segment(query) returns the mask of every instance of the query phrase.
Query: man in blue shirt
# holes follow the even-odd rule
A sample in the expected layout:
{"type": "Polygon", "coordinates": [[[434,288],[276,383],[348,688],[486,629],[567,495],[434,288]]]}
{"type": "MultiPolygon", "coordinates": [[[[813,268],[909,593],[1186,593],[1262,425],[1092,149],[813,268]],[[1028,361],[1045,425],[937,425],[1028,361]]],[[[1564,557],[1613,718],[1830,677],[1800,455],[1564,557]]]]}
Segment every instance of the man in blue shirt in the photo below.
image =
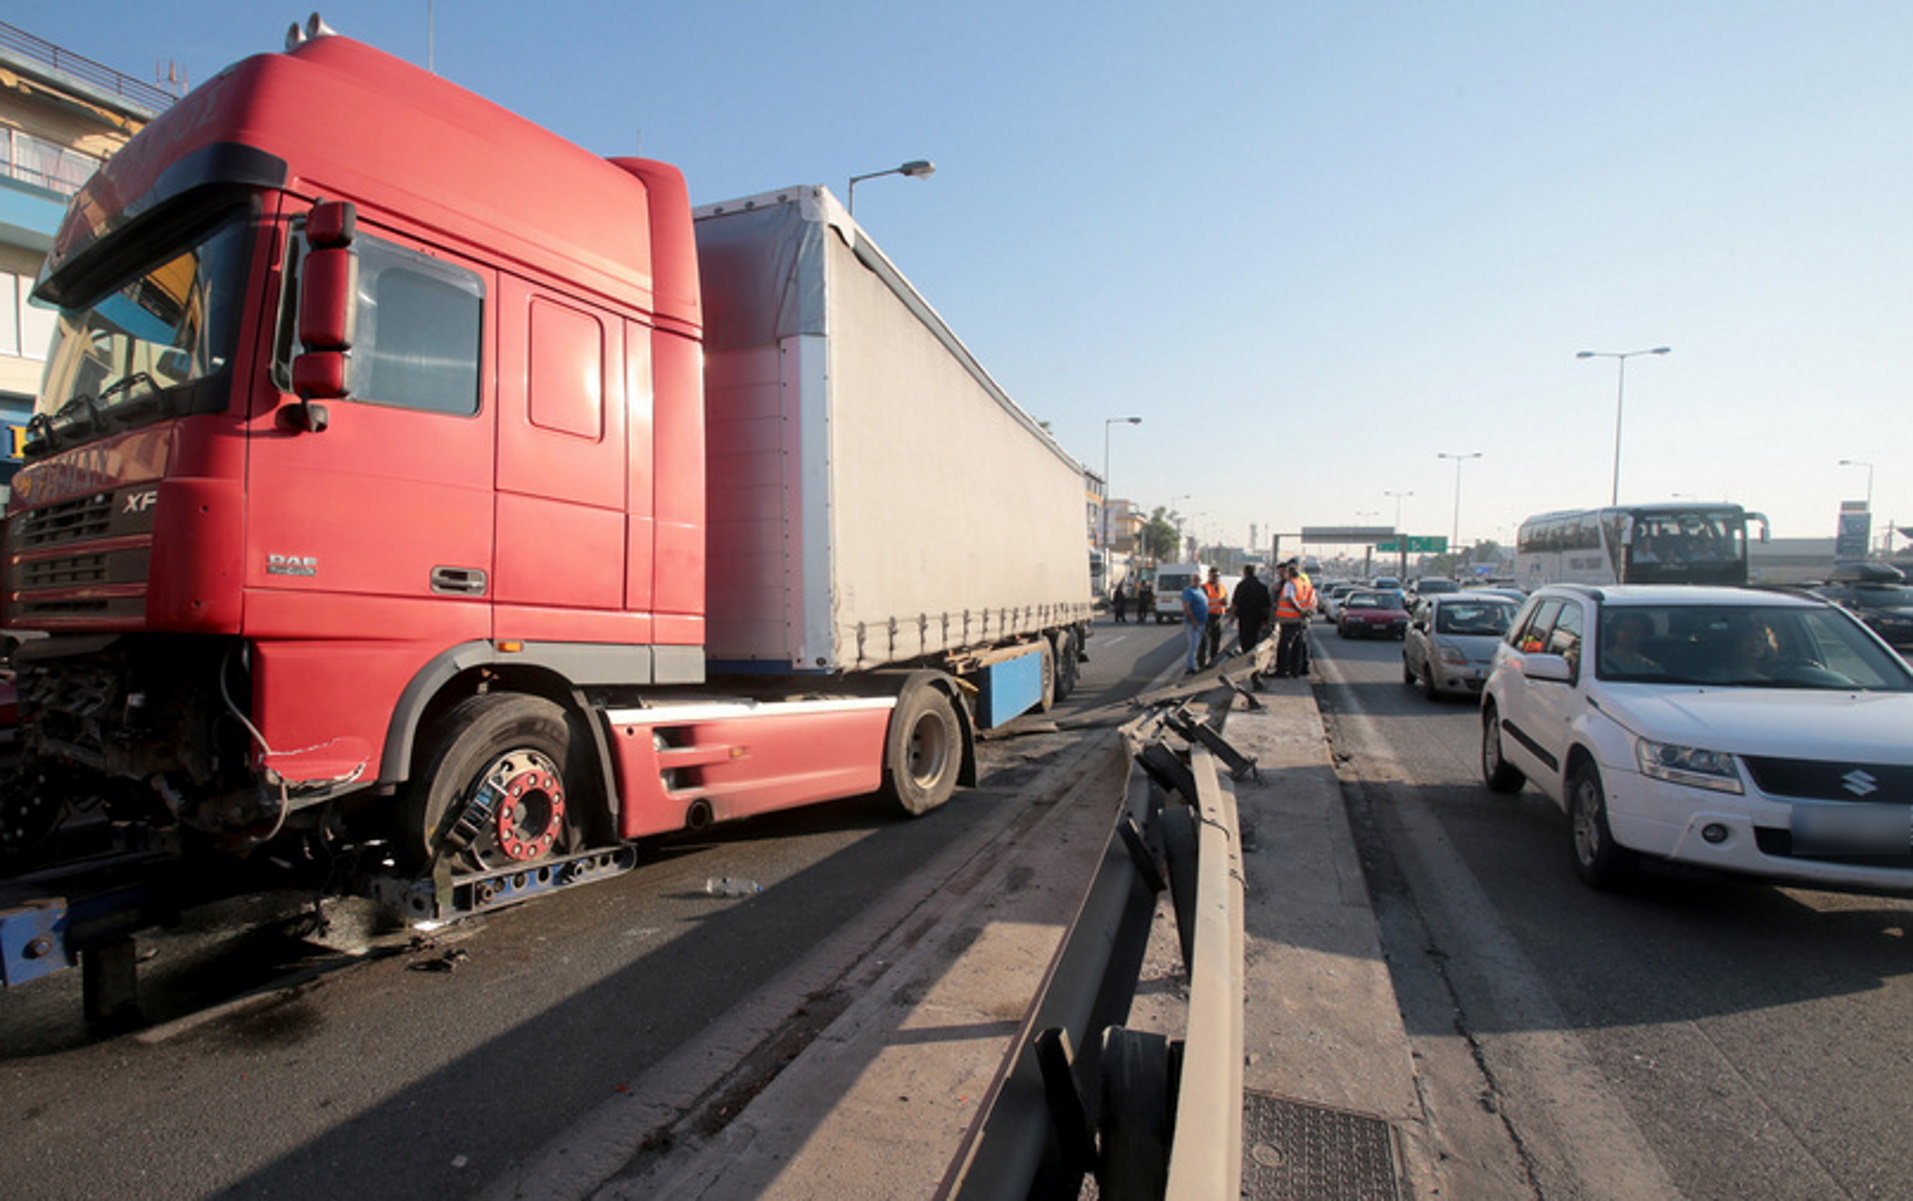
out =
{"type": "Polygon", "coordinates": [[[1187,641],[1186,675],[1194,674],[1199,668],[1199,659],[1209,619],[1209,595],[1202,586],[1201,579],[1198,575],[1180,595],[1187,641]]]}

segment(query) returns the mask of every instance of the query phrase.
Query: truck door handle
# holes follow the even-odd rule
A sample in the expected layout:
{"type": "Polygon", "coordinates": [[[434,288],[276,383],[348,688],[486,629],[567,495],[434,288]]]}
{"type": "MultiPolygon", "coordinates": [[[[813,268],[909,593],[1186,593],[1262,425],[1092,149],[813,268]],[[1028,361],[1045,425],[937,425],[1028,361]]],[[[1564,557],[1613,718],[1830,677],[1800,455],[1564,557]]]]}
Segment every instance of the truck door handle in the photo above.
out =
{"type": "Polygon", "coordinates": [[[487,574],[484,570],[441,566],[433,569],[431,575],[431,591],[435,594],[474,596],[484,596],[487,588],[487,574]]]}

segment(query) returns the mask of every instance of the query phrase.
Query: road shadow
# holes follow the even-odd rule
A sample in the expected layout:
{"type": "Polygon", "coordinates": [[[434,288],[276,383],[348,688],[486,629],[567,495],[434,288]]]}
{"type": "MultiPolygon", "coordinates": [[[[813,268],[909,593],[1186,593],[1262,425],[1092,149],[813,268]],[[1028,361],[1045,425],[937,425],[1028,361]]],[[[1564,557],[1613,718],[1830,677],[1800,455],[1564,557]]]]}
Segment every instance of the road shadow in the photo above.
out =
{"type": "MultiPolygon", "coordinates": [[[[1509,798],[1475,787],[1366,782],[1349,790],[1349,813],[1372,890],[1424,912],[1430,930],[1471,930],[1483,919],[1497,922],[1535,971],[1567,1022],[1577,1029],[1697,1021],[1882,990],[1913,970],[1913,902],[1898,897],[1810,890],[1649,861],[1623,888],[1601,891],[1586,887],[1573,872],[1567,819],[1551,801],[1530,789],[1509,798]],[[1457,864],[1467,875],[1462,887],[1451,874],[1457,864]],[[1439,835],[1441,847],[1428,848],[1430,835],[1439,835]]],[[[1469,946],[1436,942],[1421,948],[1391,947],[1390,954],[1447,960],[1447,970],[1468,969],[1469,946]]],[[[1521,1029],[1498,1014],[1470,1015],[1483,1031],[1521,1029]]]]}

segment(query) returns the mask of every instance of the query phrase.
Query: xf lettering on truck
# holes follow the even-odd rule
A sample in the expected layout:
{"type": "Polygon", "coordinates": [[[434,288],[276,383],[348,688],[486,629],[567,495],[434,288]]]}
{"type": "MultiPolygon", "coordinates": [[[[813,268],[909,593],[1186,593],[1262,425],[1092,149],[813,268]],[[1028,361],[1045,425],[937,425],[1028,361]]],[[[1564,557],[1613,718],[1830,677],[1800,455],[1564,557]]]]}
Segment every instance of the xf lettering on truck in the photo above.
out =
{"type": "Polygon", "coordinates": [[[130,515],[144,513],[154,508],[157,504],[159,494],[156,488],[139,492],[129,492],[124,498],[123,512],[130,515]]]}
{"type": "Polygon", "coordinates": [[[316,557],[269,553],[267,571],[269,575],[316,577],[318,562],[316,557]]]}

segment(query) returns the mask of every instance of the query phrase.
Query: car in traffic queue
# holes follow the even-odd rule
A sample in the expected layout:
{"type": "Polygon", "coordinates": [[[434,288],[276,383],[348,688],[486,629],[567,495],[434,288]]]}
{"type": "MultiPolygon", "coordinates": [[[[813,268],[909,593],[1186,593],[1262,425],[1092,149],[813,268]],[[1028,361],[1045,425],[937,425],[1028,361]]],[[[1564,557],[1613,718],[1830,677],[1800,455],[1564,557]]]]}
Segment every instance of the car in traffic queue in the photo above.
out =
{"type": "Polygon", "coordinates": [[[1888,565],[1868,563],[1837,569],[1826,583],[1810,586],[1808,591],[1847,607],[1894,648],[1903,651],[1913,649],[1913,586],[1908,586],[1904,572],[1888,565]]]}
{"type": "Polygon", "coordinates": [[[1464,590],[1473,595],[1486,595],[1499,596],[1513,601],[1519,605],[1527,601],[1528,593],[1517,588],[1491,585],[1470,585],[1464,590]]]}
{"type": "Polygon", "coordinates": [[[1349,592],[1354,590],[1359,586],[1351,581],[1337,581],[1326,584],[1317,591],[1317,608],[1320,615],[1332,621],[1336,619],[1341,601],[1349,592]]]}
{"type": "Polygon", "coordinates": [[[1802,593],[1688,585],[1551,586],[1532,594],[1497,647],[1481,708],[1481,772],[1490,790],[1513,794],[1529,781],[1567,814],[1573,866],[1585,883],[1602,888],[1623,884],[1644,861],[1660,860],[1799,884],[1896,893],[1913,890],[1913,669],[1854,615],[1832,602],[1802,593]]]}
{"type": "Polygon", "coordinates": [[[1424,577],[1415,581],[1411,590],[1414,596],[1421,597],[1455,593],[1462,590],[1459,581],[1443,577],[1424,577]]]}
{"type": "Polygon", "coordinates": [[[1403,594],[1394,589],[1357,589],[1346,594],[1338,607],[1336,626],[1338,635],[1343,638],[1366,637],[1387,637],[1402,639],[1405,635],[1409,619],[1403,594]]]}
{"type": "Polygon", "coordinates": [[[1495,650],[1520,607],[1508,598],[1457,592],[1422,597],[1412,605],[1402,650],[1403,684],[1413,686],[1419,682],[1430,701],[1447,694],[1479,695],[1493,666],[1495,650]]]}

